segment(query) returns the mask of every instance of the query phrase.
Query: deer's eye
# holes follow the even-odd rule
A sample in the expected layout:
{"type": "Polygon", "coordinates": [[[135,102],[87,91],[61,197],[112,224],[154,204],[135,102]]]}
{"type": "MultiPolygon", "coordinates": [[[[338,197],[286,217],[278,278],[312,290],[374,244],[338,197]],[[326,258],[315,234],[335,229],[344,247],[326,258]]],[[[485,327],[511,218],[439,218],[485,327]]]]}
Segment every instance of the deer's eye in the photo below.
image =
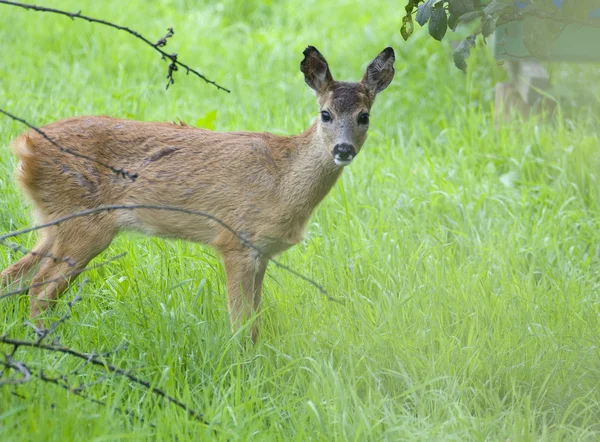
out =
{"type": "Polygon", "coordinates": [[[321,118],[323,122],[329,122],[333,119],[332,118],[329,112],[325,111],[321,111],[321,118]]]}
{"type": "Polygon", "coordinates": [[[369,114],[365,112],[365,113],[360,114],[358,118],[358,123],[364,125],[369,124],[369,114]]]}

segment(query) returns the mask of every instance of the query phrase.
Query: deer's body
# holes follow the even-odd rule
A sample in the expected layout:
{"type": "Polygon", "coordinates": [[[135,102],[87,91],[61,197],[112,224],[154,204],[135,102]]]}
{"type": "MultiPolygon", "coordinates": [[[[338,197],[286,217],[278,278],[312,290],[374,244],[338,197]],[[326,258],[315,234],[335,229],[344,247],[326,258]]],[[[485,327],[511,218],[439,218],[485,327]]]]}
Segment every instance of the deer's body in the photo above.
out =
{"type": "MultiPolygon", "coordinates": [[[[298,136],[282,137],[266,133],[220,133],[177,124],[140,122],[104,117],[78,117],[59,121],[43,128],[44,132],[60,145],[110,164],[125,164],[140,175],[135,181],[124,179],[99,165],[85,161],[74,161],[70,154],[61,152],[39,134],[30,132],[18,139],[13,146],[22,161],[19,179],[46,220],[55,219],[80,210],[106,205],[128,205],[141,204],[169,206],[210,213],[268,254],[282,251],[301,240],[304,226],[314,208],[327,193],[343,169],[335,165],[327,152],[312,149],[314,126],[298,136]],[[319,159],[314,152],[325,152],[319,159]]],[[[135,229],[151,235],[180,238],[223,247],[233,235],[214,220],[171,212],[138,209],[118,211],[110,216],[115,229],[135,229]]],[[[239,245],[239,239],[233,236],[235,245],[239,245]]]]}
{"type": "Polygon", "coordinates": [[[178,238],[209,244],[219,251],[224,259],[232,323],[237,324],[258,312],[263,278],[269,258],[301,241],[305,226],[314,209],[329,191],[365,141],[368,113],[376,93],[389,84],[393,75],[393,52],[389,48],[373,61],[361,83],[334,82],[324,59],[314,48],[308,47],[302,67],[307,83],[316,90],[323,116],[302,134],[289,137],[247,132],[220,133],[176,124],[139,122],[105,117],[78,117],[59,121],[42,128],[45,134],[61,146],[108,164],[134,170],[138,175],[137,180],[129,180],[96,163],[76,158],[60,149],[33,131],[23,134],[13,143],[13,149],[21,160],[18,173],[19,181],[34,203],[39,221],[46,222],[83,210],[110,205],[159,205],[208,213],[225,224],[227,228],[213,219],[176,212],[145,209],[107,211],[83,218],[75,218],[44,230],[35,251],[1,273],[5,280],[17,280],[42,261],[30,288],[32,316],[36,316],[67,287],[70,280],[110,243],[119,230],[131,229],[158,236],[178,238]],[[68,259],[70,263],[44,258],[45,254],[68,259]],[[243,245],[238,234],[261,251],[243,245]],[[359,121],[367,115],[366,127],[359,121]]]}

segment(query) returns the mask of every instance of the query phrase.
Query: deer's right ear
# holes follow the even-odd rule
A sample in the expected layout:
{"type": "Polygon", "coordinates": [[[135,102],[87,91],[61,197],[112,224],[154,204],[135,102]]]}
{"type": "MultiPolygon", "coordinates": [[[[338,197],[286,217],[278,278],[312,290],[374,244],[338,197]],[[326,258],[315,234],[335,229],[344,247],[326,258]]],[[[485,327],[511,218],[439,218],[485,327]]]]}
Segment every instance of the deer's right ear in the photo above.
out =
{"type": "Polygon", "coordinates": [[[333,78],[331,74],[327,63],[325,59],[316,48],[312,46],[308,46],[303,52],[304,58],[300,64],[300,68],[305,78],[305,82],[314,90],[318,93],[321,91],[333,82],[333,78]]]}

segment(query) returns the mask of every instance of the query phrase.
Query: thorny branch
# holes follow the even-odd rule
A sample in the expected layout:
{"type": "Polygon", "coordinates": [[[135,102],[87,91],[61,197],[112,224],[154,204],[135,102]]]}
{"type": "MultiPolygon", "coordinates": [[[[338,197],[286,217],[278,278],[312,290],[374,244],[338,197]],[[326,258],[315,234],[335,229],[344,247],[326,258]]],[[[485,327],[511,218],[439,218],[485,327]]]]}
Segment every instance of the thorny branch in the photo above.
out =
{"type": "MultiPolygon", "coordinates": [[[[50,377],[42,370],[40,370],[39,374],[35,373],[42,381],[54,384],[78,396],[98,405],[109,406],[106,402],[87,395],[83,392],[84,389],[89,387],[92,385],[87,385],[81,384],[77,387],[71,387],[66,380],[66,376],[56,377],[50,377]]],[[[115,406],[114,409],[143,423],[145,422],[145,419],[129,409],[115,406]]],[[[150,422],[150,426],[154,428],[157,427],[150,422]]]]}
{"type": "Polygon", "coordinates": [[[48,329],[40,329],[34,328],[39,337],[35,344],[40,345],[49,335],[53,334],[56,329],[67,320],[71,318],[71,314],[74,304],[82,299],[81,295],[84,285],[89,281],[85,278],[79,285],[79,289],[77,294],[67,305],[67,311],[63,315],[63,316],[56,321],[54,321],[48,329]]]}
{"type": "Polygon", "coordinates": [[[153,386],[151,383],[131,374],[130,372],[117,367],[93,355],[80,352],[64,346],[43,344],[36,341],[17,340],[6,336],[0,336],[0,343],[11,345],[15,347],[31,347],[50,352],[66,354],[82,360],[86,361],[90,364],[102,367],[109,372],[126,378],[135,383],[144,387],[156,395],[184,410],[189,415],[204,423],[203,414],[195,410],[167,393],[163,390],[153,386]]]}
{"type": "MultiPolygon", "coordinates": [[[[59,144],[51,138],[42,130],[23,119],[16,116],[1,108],[0,107],[0,112],[8,117],[25,125],[36,132],[44,138],[63,152],[67,153],[76,157],[90,161],[108,169],[117,174],[130,179],[133,181],[138,177],[138,173],[132,173],[122,168],[116,168],[97,159],[65,147],[59,144]]],[[[0,0],[1,3],[4,0],[0,0]]]]}
{"type": "Polygon", "coordinates": [[[29,285],[26,287],[19,288],[11,291],[5,292],[0,295],[0,300],[7,297],[27,292],[29,289],[37,287],[42,286],[67,278],[76,274],[80,274],[92,270],[97,269],[119,259],[127,254],[127,252],[123,252],[100,263],[90,266],[78,271],[70,272],[65,275],[58,278],[50,279],[46,280],[42,282],[29,285]]]}
{"type": "Polygon", "coordinates": [[[174,31],[173,28],[169,27],[166,35],[157,41],[158,42],[153,45],[156,47],[162,47],[166,46],[167,42],[167,40],[173,36],[174,35],[174,31]]]}
{"type": "Polygon", "coordinates": [[[25,383],[29,381],[31,377],[31,372],[27,366],[21,362],[16,360],[11,354],[4,354],[4,361],[0,361],[0,364],[8,369],[12,369],[19,372],[22,377],[20,378],[14,378],[0,379],[0,386],[5,385],[16,385],[25,383]]]}
{"type": "Polygon", "coordinates": [[[173,36],[174,32],[172,28],[168,28],[168,33],[156,43],[153,43],[148,39],[136,31],[129,28],[112,23],[105,20],[99,19],[84,15],[80,11],[73,13],[56,9],[4,0],[0,0],[0,4],[4,4],[22,8],[39,12],[46,12],[66,16],[73,20],[78,19],[84,20],[93,23],[104,25],[127,33],[142,41],[161,54],[163,59],[167,59],[171,61],[167,77],[167,88],[174,83],[173,72],[177,71],[178,66],[184,68],[187,74],[192,73],[206,82],[229,94],[230,90],[221,86],[214,81],[210,80],[199,72],[188,65],[179,61],[176,54],[169,54],[162,49],[167,43],[167,39],[173,36]]]}
{"type": "MultiPolygon", "coordinates": [[[[154,386],[149,382],[109,363],[99,354],[94,352],[90,354],[79,352],[60,344],[59,339],[54,339],[53,344],[44,344],[44,339],[54,333],[60,325],[70,318],[71,311],[74,304],[81,299],[80,295],[82,286],[86,283],[85,279],[80,285],[79,293],[75,297],[68,305],[67,312],[60,318],[51,324],[47,330],[36,330],[39,339],[33,340],[21,340],[12,338],[6,335],[0,336],[0,343],[12,346],[12,351],[8,354],[4,353],[4,361],[0,360],[0,364],[8,370],[20,372],[21,378],[4,378],[4,372],[0,372],[3,377],[0,381],[0,386],[21,384],[30,380],[33,372],[27,365],[15,359],[15,354],[21,347],[34,348],[47,352],[65,354],[85,361],[83,366],[92,365],[100,367],[113,374],[124,377],[133,382],[144,387],[153,394],[173,404],[182,409],[190,416],[201,422],[206,423],[201,413],[167,393],[163,390],[154,386]]],[[[77,387],[71,387],[66,383],[65,378],[50,378],[41,370],[38,377],[44,381],[53,383],[62,387],[97,404],[106,405],[104,402],[88,397],[82,391],[93,384],[81,385],[77,387]]],[[[138,416],[126,409],[119,409],[128,415],[132,415],[137,418],[143,420],[138,416]]],[[[115,353],[124,347],[103,354],[108,356],[115,353]]]]}
{"type": "MultiPolygon", "coordinates": [[[[27,379],[23,379],[13,380],[12,384],[15,385],[24,383],[29,380],[34,376],[45,382],[53,384],[90,402],[103,406],[108,407],[109,403],[92,397],[82,392],[86,389],[97,383],[85,384],[80,383],[78,387],[73,387],[68,384],[67,376],[49,377],[44,370],[40,370],[39,373],[29,367],[23,363],[19,363],[21,370],[25,370],[28,374],[27,379]]],[[[143,423],[145,422],[145,419],[131,410],[117,406],[113,406],[114,409],[143,423]]],[[[16,368],[10,363],[0,361],[0,365],[11,368],[16,368]]],[[[27,399],[26,397],[13,391],[12,394],[22,399],[27,399]]],[[[7,385],[12,382],[0,381],[0,385],[4,384],[7,385]]],[[[151,427],[155,428],[155,424],[149,423],[151,427]]]]}
{"type": "Polygon", "coordinates": [[[55,262],[65,262],[71,267],[75,266],[75,262],[71,260],[72,259],[68,257],[62,258],[56,257],[49,253],[42,253],[27,249],[21,245],[14,243],[3,241],[5,242],[0,242],[5,247],[9,248],[15,252],[18,252],[22,254],[30,254],[33,256],[38,256],[50,259],[55,262]]]}
{"type": "Polygon", "coordinates": [[[132,204],[128,205],[106,205],[74,213],[57,219],[47,223],[13,232],[0,236],[0,244],[2,244],[6,239],[34,231],[50,227],[75,218],[83,217],[99,213],[120,210],[128,210],[145,209],[183,213],[190,215],[203,217],[212,220],[234,235],[240,242],[244,246],[253,250],[261,256],[265,256],[275,265],[307,282],[315,287],[331,301],[340,302],[340,301],[330,296],[326,290],[322,285],[273,258],[266,256],[262,249],[254,245],[246,238],[244,233],[237,232],[227,224],[215,216],[205,212],[191,210],[178,207],[144,204],[132,204]]]}

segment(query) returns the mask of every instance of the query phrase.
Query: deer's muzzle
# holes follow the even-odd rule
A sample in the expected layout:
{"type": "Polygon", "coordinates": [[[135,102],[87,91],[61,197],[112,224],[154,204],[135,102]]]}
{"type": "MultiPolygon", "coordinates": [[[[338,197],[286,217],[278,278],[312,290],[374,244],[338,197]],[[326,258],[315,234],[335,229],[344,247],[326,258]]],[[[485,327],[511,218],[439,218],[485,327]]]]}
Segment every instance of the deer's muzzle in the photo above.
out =
{"type": "Polygon", "coordinates": [[[333,153],[334,161],[337,165],[344,166],[349,165],[352,161],[356,155],[356,151],[353,145],[346,143],[340,143],[335,146],[332,153],[333,153]]]}

